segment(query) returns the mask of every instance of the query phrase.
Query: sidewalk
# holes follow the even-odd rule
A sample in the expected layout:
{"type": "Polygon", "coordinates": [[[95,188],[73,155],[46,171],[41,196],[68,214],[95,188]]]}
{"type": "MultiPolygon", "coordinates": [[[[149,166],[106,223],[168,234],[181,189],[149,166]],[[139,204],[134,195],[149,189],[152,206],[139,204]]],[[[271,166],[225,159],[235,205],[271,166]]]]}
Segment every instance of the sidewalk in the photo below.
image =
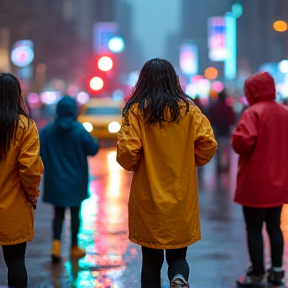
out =
{"type": "MultiPolygon", "coordinates": [[[[29,288],[90,288],[94,287],[101,288],[140,288],[141,251],[139,246],[128,241],[127,220],[127,202],[131,175],[115,164],[115,149],[103,149],[99,154],[90,159],[90,166],[91,178],[90,187],[91,197],[82,204],[82,219],[83,223],[80,235],[80,245],[85,247],[87,251],[87,256],[79,261],[69,261],[69,215],[67,215],[66,224],[63,230],[63,260],[61,264],[53,266],[50,262],[51,228],[52,208],[40,200],[36,211],[35,232],[35,239],[27,246],[27,267],[30,280],[29,288]]],[[[191,270],[189,282],[191,288],[236,288],[236,278],[243,275],[250,264],[246,247],[246,236],[241,207],[233,203],[236,169],[236,158],[233,153],[233,164],[229,175],[224,174],[217,178],[214,172],[214,160],[201,170],[199,196],[201,219],[202,240],[189,247],[187,259],[191,270]]],[[[283,212],[283,227],[285,242],[284,268],[287,272],[288,210],[286,206],[283,212]]],[[[0,250],[0,285],[7,285],[6,278],[6,271],[1,248],[0,250]]],[[[162,275],[163,288],[170,287],[166,277],[167,265],[163,264],[162,275]]],[[[265,233],[265,253],[268,269],[269,265],[269,241],[265,233]]]]}

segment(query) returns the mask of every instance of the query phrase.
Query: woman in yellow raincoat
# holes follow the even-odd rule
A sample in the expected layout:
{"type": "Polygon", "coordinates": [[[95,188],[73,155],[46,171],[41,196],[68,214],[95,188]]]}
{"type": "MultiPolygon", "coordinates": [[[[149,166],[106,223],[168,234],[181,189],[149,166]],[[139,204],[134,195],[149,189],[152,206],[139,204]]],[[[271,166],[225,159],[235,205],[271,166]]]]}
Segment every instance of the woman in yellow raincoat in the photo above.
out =
{"type": "Polygon", "coordinates": [[[14,288],[19,287],[23,288],[27,287],[28,279],[25,264],[25,259],[26,243],[34,237],[34,215],[33,208],[36,209],[37,199],[39,192],[38,187],[43,169],[43,165],[39,155],[40,150],[38,132],[35,123],[27,114],[25,110],[20,87],[18,80],[12,75],[8,73],[2,73],[0,76],[0,179],[0,245],[3,249],[4,259],[8,269],[8,286],[14,288]]]}
{"type": "Polygon", "coordinates": [[[123,117],[121,129],[118,133],[117,152],[117,161],[124,169],[134,172],[131,187],[129,202],[129,239],[142,246],[142,255],[141,288],[160,288],[160,273],[164,258],[165,249],[168,266],[168,276],[172,286],[180,284],[184,287],[188,287],[189,266],[186,260],[187,247],[201,238],[200,227],[196,167],[206,164],[215,153],[217,146],[210,123],[197,106],[186,96],[181,87],[177,76],[173,67],[168,61],[156,58],[149,61],[143,66],[137,83],[123,110],[123,117]]]}

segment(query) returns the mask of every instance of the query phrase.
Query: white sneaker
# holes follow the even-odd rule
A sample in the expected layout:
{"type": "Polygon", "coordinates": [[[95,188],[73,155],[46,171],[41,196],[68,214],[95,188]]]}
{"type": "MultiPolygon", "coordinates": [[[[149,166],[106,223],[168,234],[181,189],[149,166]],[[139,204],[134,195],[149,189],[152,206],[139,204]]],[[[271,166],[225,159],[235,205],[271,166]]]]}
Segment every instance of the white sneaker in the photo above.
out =
{"type": "Polygon", "coordinates": [[[179,274],[177,274],[177,276],[176,274],[170,284],[170,286],[171,288],[178,287],[183,287],[188,288],[189,286],[188,282],[184,277],[183,275],[179,274]]]}

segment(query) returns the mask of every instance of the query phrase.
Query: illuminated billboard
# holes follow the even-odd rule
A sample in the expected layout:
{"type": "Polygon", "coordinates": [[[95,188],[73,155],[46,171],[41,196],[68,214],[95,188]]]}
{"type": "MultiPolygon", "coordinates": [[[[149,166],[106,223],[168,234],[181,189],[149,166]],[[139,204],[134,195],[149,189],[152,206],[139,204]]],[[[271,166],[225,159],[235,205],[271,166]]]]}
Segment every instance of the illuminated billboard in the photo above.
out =
{"type": "Polygon", "coordinates": [[[225,18],[223,17],[212,17],[208,19],[208,39],[209,59],[212,61],[224,61],[226,60],[228,55],[226,47],[226,39],[225,34],[226,36],[225,29],[226,31],[225,18]]]}
{"type": "Polygon", "coordinates": [[[182,44],[180,47],[180,68],[183,74],[190,76],[192,76],[198,74],[198,48],[196,44],[191,41],[192,42],[187,42],[182,44]]]}
{"type": "Polygon", "coordinates": [[[225,33],[226,37],[226,41],[227,57],[225,60],[224,65],[224,75],[226,79],[233,80],[237,75],[237,25],[236,18],[233,14],[228,12],[225,15],[226,30],[225,33]]]}
{"type": "Polygon", "coordinates": [[[109,41],[113,39],[118,33],[118,23],[114,22],[98,22],[94,24],[93,29],[93,48],[95,53],[105,53],[110,52],[109,45],[109,41]]]}

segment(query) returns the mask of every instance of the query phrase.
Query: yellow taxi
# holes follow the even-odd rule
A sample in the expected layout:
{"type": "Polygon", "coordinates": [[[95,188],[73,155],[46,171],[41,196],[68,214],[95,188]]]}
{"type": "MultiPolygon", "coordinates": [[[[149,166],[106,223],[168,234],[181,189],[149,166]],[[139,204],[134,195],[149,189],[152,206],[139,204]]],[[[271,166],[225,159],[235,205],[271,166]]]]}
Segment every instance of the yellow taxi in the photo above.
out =
{"type": "Polygon", "coordinates": [[[122,111],[124,107],[124,101],[116,101],[110,98],[93,98],[88,101],[85,105],[81,107],[80,112],[78,117],[78,121],[83,124],[86,130],[91,133],[91,135],[97,138],[116,138],[117,132],[120,130],[122,118],[122,111]]]}

